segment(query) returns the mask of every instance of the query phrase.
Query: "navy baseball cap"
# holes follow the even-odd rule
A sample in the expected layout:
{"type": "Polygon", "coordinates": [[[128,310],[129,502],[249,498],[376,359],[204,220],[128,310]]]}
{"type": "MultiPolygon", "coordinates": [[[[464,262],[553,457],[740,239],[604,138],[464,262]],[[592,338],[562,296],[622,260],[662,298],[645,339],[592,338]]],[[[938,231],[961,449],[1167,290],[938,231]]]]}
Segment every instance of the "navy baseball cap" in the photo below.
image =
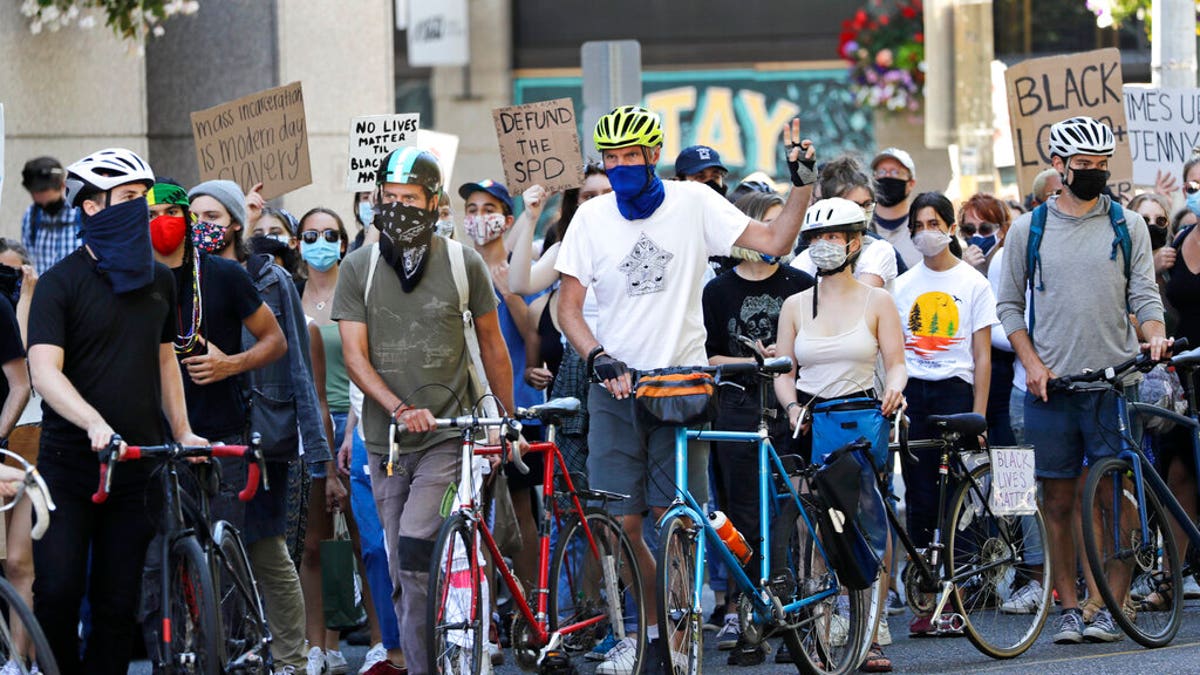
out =
{"type": "Polygon", "coordinates": [[[465,200],[473,193],[479,191],[487,192],[500,201],[506,208],[510,215],[513,211],[514,207],[512,198],[507,188],[504,184],[488,179],[481,180],[483,181],[465,183],[459,188],[458,193],[461,198],[465,200]]]}
{"type": "Polygon", "coordinates": [[[707,146],[699,145],[693,145],[682,150],[675,161],[675,175],[686,176],[698,174],[710,167],[716,167],[728,173],[728,169],[721,163],[720,156],[716,150],[707,146]]]}

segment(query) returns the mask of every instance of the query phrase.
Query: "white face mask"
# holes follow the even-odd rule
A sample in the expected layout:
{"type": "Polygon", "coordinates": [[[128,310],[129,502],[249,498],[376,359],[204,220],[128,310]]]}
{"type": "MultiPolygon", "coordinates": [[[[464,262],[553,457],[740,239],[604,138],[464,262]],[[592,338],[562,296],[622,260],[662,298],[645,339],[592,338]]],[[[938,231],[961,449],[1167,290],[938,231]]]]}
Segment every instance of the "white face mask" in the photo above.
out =
{"type": "Polygon", "coordinates": [[[809,246],[808,251],[813,262],[819,270],[825,271],[837,269],[845,263],[848,255],[847,246],[826,240],[818,240],[809,246]]]}
{"type": "Polygon", "coordinates": [[[450,219],[446,219],[444,220],[438,220],[435,225],[435,233],[444,237],[452,237],[454,230],[454,222],[450,219]]]}
{"type": "Polygon", "coordinates": [[[947,247],[950,242],[951,238],[949,234],[940,231],[927,229],[919,232],[912,236],[912,241],[916,249],[926,258],[932,258],[942,253],[947,247]]]}

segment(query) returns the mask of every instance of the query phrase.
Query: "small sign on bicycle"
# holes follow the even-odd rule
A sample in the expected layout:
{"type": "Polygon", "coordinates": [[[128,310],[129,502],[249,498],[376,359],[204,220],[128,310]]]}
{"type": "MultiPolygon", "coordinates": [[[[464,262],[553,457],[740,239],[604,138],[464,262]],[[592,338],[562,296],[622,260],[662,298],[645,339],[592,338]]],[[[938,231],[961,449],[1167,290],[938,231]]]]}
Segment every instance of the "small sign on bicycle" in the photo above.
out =
{"type": "Polygon", "coordinates": [[[990,507],[994,515],[1031,515],[1037,511],[1037,488],[1036,484],[1034,452],[1032,446],[992,446],[990,450],[990,456],[992,477],[990,507]]]}

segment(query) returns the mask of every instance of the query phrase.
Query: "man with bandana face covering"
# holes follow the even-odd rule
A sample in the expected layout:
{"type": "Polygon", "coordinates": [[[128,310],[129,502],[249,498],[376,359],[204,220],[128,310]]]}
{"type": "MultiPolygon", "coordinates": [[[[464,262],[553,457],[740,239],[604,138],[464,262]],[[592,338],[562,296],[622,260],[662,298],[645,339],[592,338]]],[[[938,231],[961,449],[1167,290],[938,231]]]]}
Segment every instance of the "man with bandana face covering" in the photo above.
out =
{"type": "Polygon", "coordinates": [[[61,164],[53,157],[39,157],[28,161],[22,171],[22,185],[30,194],[33,202],[26,211],[22,220],[21,241],[32,258],[36,272],[41,275],[54,264],[74,251],[79,246],[82,211],[67,204],[64,197],[66,174],[61,164]]]}
{"type": "MultiPolygon", "coordinates": [[[[385,537],[403,651],[410,673],[428,672],[429,654],[425,638],[428,576],[436,535],[443,521],[439,510],[447,488],[459,477],[459,438],[457,430],[434,430],[434,418],[457,415],[479,395],[470,388],[468,372],[471,357],[466,342],[458,292],[451,270],[449,240],[434,236],[443,177],[436,157],[413,147],[393,151],[381,161],[377,179],[377,211],[374,222],[381,234],[378,246],[365,246],[349,254],[341,264],[331,317],[339,323],[346,368],[353,383],[364,392],[363,427],[368,453],[372,487],[385,537]],[[391,477],[383,467],[390,446],[389,423],[393,419],[408,430],[398,436],[401,458],[391,477]]],[[[497,303],[487,267],[476,251],[464,248],[469,306],[487,379],[504,408],[514,409],[512,370],[496,312],[497,303]]],[[[402,672],[401,663],[391,664],[395,672],[402,672]]]]}
{"type": "Polygon", "coordinates": [[[871,164],[875,186],[875,208],[871,227],[874,232],[893,245],[904,264],[905,270],[899,270],[899,274],[920,263],[923,257],[913,244],[907,227],[911,193],[916,186],[914,162],[908,152],[894,147],[884,149],[873,160],[871,164]]]}
{"type": "Polygon", "coordinates": [[[174,283],[167,268],[153,261],[145,195],[155,179],[148,165],[131,150],[113,149],[97,152],[70,166],[67,179],[69,205],[83,208],[83,245],[40,277],[30,316],[29,358],[34,384],[44,398],[42,435],[38,466],[57,503],[54,525],[35,546],[34,610],[63,673],[125,673],[128,669],[143,559],[155,528],[144,507],[150,467],[131,464],[115,476],[108,501],[97,506],[89,499],[99,480],[98,453],[118,434],[130,444],[159,444],[173,440],[186,444],[205,444],[189,427],[181,377],[172,346],[176,324],[174,283]],[[82,595],[89,584],[93,626],[81,664],[76,632],[82,595]]]}
{"type": "MultiPolygon", "coordinates": [[[[1164,312],[1155,281],[1149,234],[1143,217],[1128,208],[1123,211],[1131,241],[1128,279],[1125,273],[1124,252],[1116,244],[1109,210],[1120,207],[1102,193],[1109,179],[1108,165],[1116,144],[1109,126],[1089,117],[1075,117],[1053,124],[1048,137],[1053,168],[1062,175],[1064,189],[1037,209],[1045,209],[1045,229],[1034,256],[1035,268],[1028,269],[1031,214],[1023,214],[1010,228],[1006,241],[997,312],[1016,354],[1026,370],[1025,435],[1035,448],[1036,473],[1042,484],[1042,503],[1055,587],[1063,609],[1055,642],[1112,641],[1123,636],[1106,609],[1100,609],[1085,628],[1075,586],[1076,553],[1072,525],[1080,517],[1078,496],[1084,456],[1091,464],[1115,453],[1099,419],[1115,422],[1114,400],[1097,392],[1048,392],[1049,379],[1123,361],[1139,351],[1138,338],[1127,314],[1136,314],[1152,358],[1158,359],[1168,352],[1170,340],[1165,337],[1164,312]]],[[[1109,586],[1118,592],[1118,604],[1123,604],[1130,580],[1130,569],[1119,565],[1109,575],[1109,586]]]]}

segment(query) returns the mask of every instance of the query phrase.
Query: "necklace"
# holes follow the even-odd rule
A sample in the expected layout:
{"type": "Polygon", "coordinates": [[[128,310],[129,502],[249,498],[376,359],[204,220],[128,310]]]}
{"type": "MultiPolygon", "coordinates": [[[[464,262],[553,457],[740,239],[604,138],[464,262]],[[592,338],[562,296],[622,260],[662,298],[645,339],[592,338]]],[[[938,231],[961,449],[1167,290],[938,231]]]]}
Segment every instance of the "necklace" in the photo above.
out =
{"type": "MultiPolygon", "coordinates": [[[[201,275],[200,270],[200,257],[198,252],[193,252],[193,271],[192,308],[191,325],[186,333],[177,334],[174,344],[175,352],[179,354],[189,353],[195,346],[199,338],[200,327],[202,322],[203,305],[200,294],[201,275]]],[[[177,307],[178,313],[182,315],[181,308],[177,307]]],[[[180,318],[180,328],[182,328],[182,319],[180,318]]]]}

